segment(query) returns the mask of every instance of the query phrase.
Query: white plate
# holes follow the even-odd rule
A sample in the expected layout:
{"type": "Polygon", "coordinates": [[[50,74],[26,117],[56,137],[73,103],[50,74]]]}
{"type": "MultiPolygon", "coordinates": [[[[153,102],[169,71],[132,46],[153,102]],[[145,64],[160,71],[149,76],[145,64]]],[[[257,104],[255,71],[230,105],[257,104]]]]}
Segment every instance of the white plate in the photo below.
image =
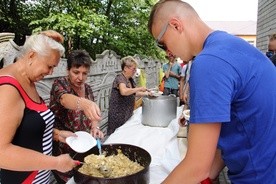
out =
{"type": "Polygon", "coordinates": [[[183,113],[185,119],[189,121],[190,117],[190,110],[188,109],[189,110],[184,110],[183,113]]]}
{"type": "Polygon", "coordinates": [[[78,136],[76,137],[71,136],[66,138],[66,143],[75,151],[79,153],[83,153],[89,150],[95,146],[96,144],[96,140],[92,135],[87,132],[83,131],[79,131],[74,133],[78,136]]]}

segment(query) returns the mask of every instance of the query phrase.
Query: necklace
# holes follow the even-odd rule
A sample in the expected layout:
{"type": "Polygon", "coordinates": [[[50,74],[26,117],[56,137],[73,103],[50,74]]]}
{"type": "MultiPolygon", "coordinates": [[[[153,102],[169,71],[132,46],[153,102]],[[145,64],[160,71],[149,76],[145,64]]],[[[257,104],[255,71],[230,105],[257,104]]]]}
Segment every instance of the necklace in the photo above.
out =
{"type": "Polygon", "coordinates": [[[122,71],[122,75],[126,78],[127,82],[127,87],[132,88],[132,85],[129,78],[127,77],[126,76],[122,71]]]}

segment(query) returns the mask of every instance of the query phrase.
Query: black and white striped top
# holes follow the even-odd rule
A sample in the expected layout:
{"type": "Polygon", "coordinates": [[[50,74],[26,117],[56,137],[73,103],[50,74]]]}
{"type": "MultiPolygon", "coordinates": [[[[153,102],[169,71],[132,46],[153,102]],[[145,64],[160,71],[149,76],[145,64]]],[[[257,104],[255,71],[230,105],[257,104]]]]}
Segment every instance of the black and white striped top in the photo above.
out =
{"type": "MultiPolygon", "coordinates": [[[[12,85],[17,89],[25,103],[24,115],[20,125],[16,131],[16,133],[12,142],[15,145],[34,150],[42,153],[46,155],[52,155],[52,137],[54,118],[54,114],[48,108],[44,102],[38,103],[34,102],[27,94],[21,86],[16,79],[10,76],[0,76],[0,85],[12,85]]],[[[28,172],[20,172],[1,169],[1,183],[4,184],[18,183],[29,184],[33,183],[34,184],[44,184],[49,183],[50,174],[50,170],[40,170],[28,172]]]]}

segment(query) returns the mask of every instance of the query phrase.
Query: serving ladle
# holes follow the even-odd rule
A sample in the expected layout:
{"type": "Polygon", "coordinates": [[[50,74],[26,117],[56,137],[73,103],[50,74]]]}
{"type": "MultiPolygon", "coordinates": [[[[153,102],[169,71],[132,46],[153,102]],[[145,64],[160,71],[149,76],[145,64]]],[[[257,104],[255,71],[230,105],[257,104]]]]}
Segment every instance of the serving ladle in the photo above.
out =
{"type": "Polygon", "coordinates": [[[99,138],[96,139],[97,142],[97,146],[99,150],[99,155],[103,155],[102,154],[101,142],[99,138]]]}
{"type": "MultiPolygon", "coordinates": [[[[106,178],[110,176],[112,170],[104,163],[101,163],[98,168],[95,168],[106,178]]],[[[99,155],[100,155],[104,154],[102,152],[101,142],[99,138],[96,139],[97,143],[97,146],[99,150],[99,155]]],[[[79,162],[77,163],[82,164],[86,164],[90,165],[94,163],[79,162]]]]}
{"type": "Polygon", "coordinates": [[[92,167],[96,169],[106,178],[110,176],[112,170],[109,168],[104,164],[102,162],[101,166],[100,164],[98,168],[94,167],[93,163],[79,162],[78,161],[78,165],[85,165],[83,164],[89,165],[93,165],[90,167],[92,167]]]}
{"type": "MultiPolygon", "coordinates": [[[[104,164],[102,163],[99,168],[100,173],[104,175],[104,177],[106,177],[110,176],[111,172],[111,169],[104,164]]],[[[104,154],[102,152],[101,142],[99,138],[96,139],[97,143],[97,146],[99,151],[99,155],[100,155],[104,154]]]]}

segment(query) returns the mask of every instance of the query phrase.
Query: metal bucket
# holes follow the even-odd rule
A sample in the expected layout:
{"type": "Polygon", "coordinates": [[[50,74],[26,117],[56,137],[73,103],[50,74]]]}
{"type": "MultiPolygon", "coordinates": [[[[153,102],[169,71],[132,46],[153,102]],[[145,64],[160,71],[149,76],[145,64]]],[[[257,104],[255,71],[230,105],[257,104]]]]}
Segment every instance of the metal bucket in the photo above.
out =
{"type": "Polygon", "coordinates": [[[157,97],[145,97],[143,98],[142,111],[142,124],[144,125],[156,127],[167,127],[171,121],[172,120],[176,118],[177,108],[177,99],[176,97],[172,95],[168,96],[162,96],[164,95],[157,97]]]}

